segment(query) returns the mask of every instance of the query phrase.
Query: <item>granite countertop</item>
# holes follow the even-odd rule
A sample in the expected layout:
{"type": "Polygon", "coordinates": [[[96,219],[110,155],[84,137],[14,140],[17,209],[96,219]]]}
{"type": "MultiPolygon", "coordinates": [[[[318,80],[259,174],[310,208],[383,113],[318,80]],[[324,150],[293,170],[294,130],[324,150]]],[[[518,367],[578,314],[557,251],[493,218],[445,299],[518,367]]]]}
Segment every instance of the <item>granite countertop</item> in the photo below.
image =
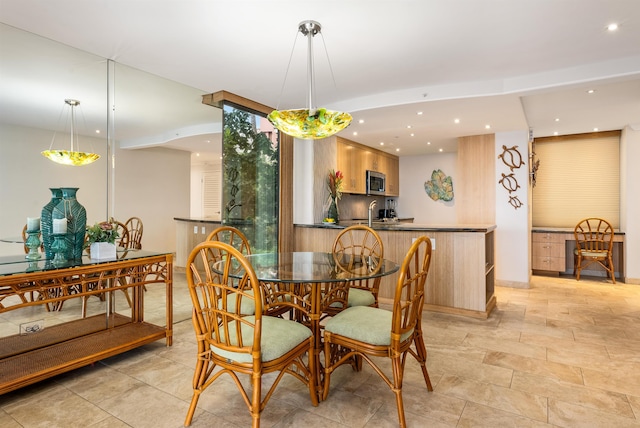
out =
{"type": "MultiPolygon", "coordinates": [[[[497,225],[487,224],[467,224],[445,225],[436,225],[409,223],[392,222],[372,222],[372,227],[374,230],[387,231],[427,231],[450,232],[487,232],[495,229],[497,225]]],[[[296,227],[317,228],[338,229],[342,229],[358,222],[351,221],[342,222],[338,225],[321,223],[317,224],[295,224],[296,227]]],[[[364,224],[368,223],[364,221],[358,223],[364,224]]]]}

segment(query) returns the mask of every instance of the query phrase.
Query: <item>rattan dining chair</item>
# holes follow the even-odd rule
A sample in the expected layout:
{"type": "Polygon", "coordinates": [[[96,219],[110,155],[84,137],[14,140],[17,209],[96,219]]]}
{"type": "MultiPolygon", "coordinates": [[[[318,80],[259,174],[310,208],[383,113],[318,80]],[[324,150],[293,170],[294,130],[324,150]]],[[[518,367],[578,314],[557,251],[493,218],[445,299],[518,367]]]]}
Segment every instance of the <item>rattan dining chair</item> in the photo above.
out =
{"type": "Polygon", "coordinates": [[[127,235],[126,239],[121,238],[120,242],[120,246],[124,248],[131,249],[142,249],[143,225],[142,220],[137,217],[131,217],[123,224],[127,230],[127,235]]]}
{"type": "Polygon", "coordinates": [[[421,329],[422,312],[425,296],[425,285],[431,258],[431,241],[427,236],[420,236],[412,245],[405,257],[400,269],[394,299],[392,311],[366,306],[350,307],[328,320],[324,330],[324,351],[325,359],[324,400],[329,394],[331,373],[340,365],[353,362],[358,358],[365,360],[395,393],[400,427],[406,426],[403,404],[402,391],[404,370],[407,354],[411,354],[420,364],[428,391],[433,391],[426,365],[427,354],[421,329]],[[391,380],[376,364],[372,357],[387,357],[391,359],[393,376],[391,380]]]}
{"type": "MultiPolygon", "coordinates": [[[[366,264],[371,271],[379,269],[384,253],[382,241],[377,232],[365,225],[353,225],[346,228],[339,233],[334,242],[332,252],[337,266],[344,270],[351,270],[355,264],[366,264]]],[[[348,306],[369,306],[378,307],[378,296],[381,277],[349,281],[348,306]]]]}
{"type": "Polygon", "coordinates": [[[197,360],[193,381],[193,395],[184,426],[190,426],[200,395],[223,374],[228,374],[236,385],[251,414],[253,427],[259,427],[261,413],[285,373],[290,374],[307,385],[313,406],[318,406],[315,370],[313,359],[303,358],[313,350],[313,336],[309,328],[297,322],[281,318],[263,315],[259,285],[256,275],[251,265],[240,252],[228,244],[218,241],[205,241],[195,247],[188,258],[186,276],[193,307],[192,319],[198,346],[197,360]],[[266,373],[278,373],[265,395],[262,394],[262,378],[266,373]],[[255,315],[245,315],[241,309],[244,300],[252,301],[256,308],[255,315]],[[224,260],[217,273],[211,269],[213,253],[221,254],[224,260]],[[250,387],[245,388],[238,375],[249,375],[250,387]],[[241,268],[244,276],[237,281],[232,281],[231,275],[241,268]]]}
{"type": "Polygon", "coordinates": [[[592,264],[597,263],[604,268],[615,285],[615,273],[612,255],[613,246],[614,230],[612,226],[607,220],[600,218],[587,218],[580,221],[576,226],[574,230],[574,236],[576,243],[576,247],[574,251],[574,275],[576,275],[576,280],[580,280],[580,275],[582,270],[592,264]]]}

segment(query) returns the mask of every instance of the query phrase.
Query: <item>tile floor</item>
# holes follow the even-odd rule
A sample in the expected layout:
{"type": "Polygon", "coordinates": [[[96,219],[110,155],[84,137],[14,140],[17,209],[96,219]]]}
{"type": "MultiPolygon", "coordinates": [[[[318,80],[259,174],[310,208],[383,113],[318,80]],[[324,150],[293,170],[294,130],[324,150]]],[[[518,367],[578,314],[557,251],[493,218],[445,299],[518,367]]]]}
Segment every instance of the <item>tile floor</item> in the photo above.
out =
{"type": "MultiPolygon", "coordinates": [[[[435,313],[425,313],[424,328],[429,355],[428,366],[434,390],[427,393],[416,362],[409,360],[403,389],[407,422],[410,427],[623,427],[640,427],[640,285],[610,284],[603,280],[581,280],[534,277],[530,289],[497,288],[498,307],[488,320],[479,320],[435,313]]],[[[174,344],[171,348],[158,342],[8,394],[0,397],[0,427],[182,427],[191,395],[191,383],[196,349],[190,319],[190,302],[185,291],[184,275],[176,274],[174,344]]],[[[398,426],[394,396],[369,367],[358,374],[343,366],[332,378],[332,389],[328,400],[313,408],[303,386],[293,378],[284,380],[263,413],[262,427],[389,427],[398,426]]],[[[226,377],[202,395],[192,427],[250,427],[250,417],[234,386],[226,377]]],[[[147,296],[147,309],[154,297],[151,289],[147,296]]],[[[0,316],[0,327],[13,321],[0,316]]],[[[72,303],[61,312],[75,310],[72,303]]]]}

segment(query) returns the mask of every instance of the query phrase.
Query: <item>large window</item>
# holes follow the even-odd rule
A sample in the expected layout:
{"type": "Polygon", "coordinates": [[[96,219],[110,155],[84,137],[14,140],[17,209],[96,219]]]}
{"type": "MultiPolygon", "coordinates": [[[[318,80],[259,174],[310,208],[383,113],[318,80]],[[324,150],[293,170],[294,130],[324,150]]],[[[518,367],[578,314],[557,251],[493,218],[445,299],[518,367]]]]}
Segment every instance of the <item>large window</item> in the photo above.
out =
{"type": "Polygon", "coordinates": [[[264,116],[224,103],[223,108],[223,179],[222,222],[242,230],[249,240],[253,253],[278,252],[279,149],[277,133],[273,133],[273,127],[264,116]]]}
{"type": "Polygon", "coordinates": [[[582,219],[588,217],[598,217],[606,219],[617,229],[620,223],[620,177],[619,169],[620,161],[620,131],[535,139],[533,150],[540,161],[540,167],[537,174],[536,185],[533,189],[532,223],[534,227],[548,227],[573,228],[582,219]]]}

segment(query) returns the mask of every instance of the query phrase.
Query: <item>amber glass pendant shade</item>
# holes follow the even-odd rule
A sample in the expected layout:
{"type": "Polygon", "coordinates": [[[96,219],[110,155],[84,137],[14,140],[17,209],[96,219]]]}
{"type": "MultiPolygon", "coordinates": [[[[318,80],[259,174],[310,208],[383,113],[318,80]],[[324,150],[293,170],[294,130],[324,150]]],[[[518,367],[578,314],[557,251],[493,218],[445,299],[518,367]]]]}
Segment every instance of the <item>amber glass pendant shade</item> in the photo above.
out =
{"type": "Polygon", "coordinates": [[[64,150],[50,149],[41,152],[42,155],[54,162],[64,165],[77,166],[81,166],[89,164],[97,160],[100,156],[94,153],[84,152],[74,150],[74,146],[78,147],[78,139],[77,130],[75,122],[75,113],[74,108],[80,105],[80,101],[69,99],[65,99],[65,104],[71,107],[71,119],[70,142],[70,150],[64,150]]]}
{"type": "Polygon", "coordinates": [[[350,113],[339,112],[323,109],[318,109],[314,115],[310,115],[308,109],[296,109],[294,110],[275,110],[268,115],[268,120],[279,130],[296,138],[305,139],[320,139],[328,137],[346,128],[351,123],[352,119],[350,113]]]}
{"type": "Polygon", "coordinates": [[[41,154],[54,162],[65,165],[80,166],[89,164],[97,160],[100,156],[94,153],[90,153],[64,150],[48,150],[41,152],[41,154]]]}
{"type": "Polygon", "coordinates": [[[277,130],[299,139],[324,139],[348,127],[352,120],[352,116],[348,113],[329,110],[315,107],[315,94],[313,58],[313,37],[321,32],[321,26],[318,22],[309,20],[299,23],[298,31],[307,37],[308,49],[308,65],[307,69],[308,91],[308,109],[274,110],[267,117],[277,130]]]}

